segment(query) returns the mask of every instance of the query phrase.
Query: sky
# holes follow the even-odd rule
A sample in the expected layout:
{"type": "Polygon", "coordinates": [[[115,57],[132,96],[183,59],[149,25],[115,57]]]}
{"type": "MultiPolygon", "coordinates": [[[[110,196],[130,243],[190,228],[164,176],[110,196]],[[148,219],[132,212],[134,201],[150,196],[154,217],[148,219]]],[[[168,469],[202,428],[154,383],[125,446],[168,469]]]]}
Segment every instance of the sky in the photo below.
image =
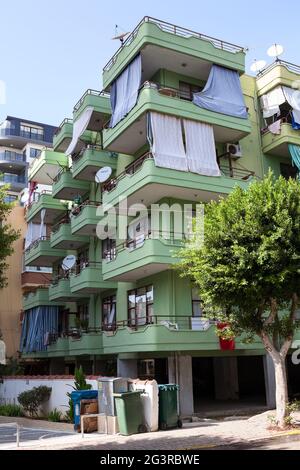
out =
{"type": "Polygon", "coordinates": [[[131,31],[145,15],[150,16],[211,36],[249,48],[246,61],[246,71],[250,72],[249,68],[254,59],[272,61],[267,55],[267,49],[274,43],[283,44],[285,51],[281,58],[300,65],[299,30],[300,2],[288,0],[252,0],[248,2],[241,0],[171,0],[152,0],[147,2],[139,0],[16,0],[12,1],[0,0],[0,89],[5,83],[5,99],[0,100],[0,123],[7,114],[58,126],[65,117],[72,117],[73,106],[87,88],[102,90],[102,69],[119,46],[119,42],[111,39],[115,33],[115,24],[119,25],[122,30],[131,31]]]}

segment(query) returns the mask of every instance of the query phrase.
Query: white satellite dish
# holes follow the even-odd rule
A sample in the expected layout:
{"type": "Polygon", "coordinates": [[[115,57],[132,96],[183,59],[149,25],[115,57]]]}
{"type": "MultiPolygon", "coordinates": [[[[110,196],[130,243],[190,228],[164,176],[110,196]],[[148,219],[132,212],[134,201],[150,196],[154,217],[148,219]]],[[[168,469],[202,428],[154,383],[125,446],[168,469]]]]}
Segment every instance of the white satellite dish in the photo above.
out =
{"type": "Polygon", "coordinates": [[[20,199],[21,203],[26,204],[28,202],[29,198],[29,190],[26,188],[23,193],[20,199]]]}
{"type": "Polygon", "coordinates": [[[278,44],[274,44],[267,50],[267,54],[271,57],[276,57],[276,58],[281,55],[284,51],[284,49],[282,45],[278,44]]]}
{"type": "Polygon", "coordinates": [[[67,255],[63,260],[61,265],[62,267],[65,271],[69,270],[75,265],[76,261],[76,256],[74,255],[67,255]]]}
{"type": "Polygon", "coordinates": [[[257,61],[255,60],[252,64],[250,68],[251,71],[254,72],[258,72],[262,70],[266,65],[266,61],[262,60],[257,61]]]}
{"type": "Polygon", "coordinates": [[[99,170],[97,172],[95,176],[95,181],[98,183],[102,183],[104,182],[111,176],[112,172],[112,168],[107,166],[108,167],[103,167],[99,170]]]}

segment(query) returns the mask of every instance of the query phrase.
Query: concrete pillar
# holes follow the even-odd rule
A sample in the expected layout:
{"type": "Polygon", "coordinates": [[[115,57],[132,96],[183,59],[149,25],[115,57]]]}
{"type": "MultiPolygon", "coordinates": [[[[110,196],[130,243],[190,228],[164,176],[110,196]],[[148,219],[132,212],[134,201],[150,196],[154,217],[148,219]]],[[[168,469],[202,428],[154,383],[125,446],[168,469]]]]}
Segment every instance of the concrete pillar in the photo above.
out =
{"type": "Polygon", "coordinates": [[[268,353],[263,357],[264,373],[265,381],[266,399],[266,403],[268,407],[268,408],[273,409],[276,407],[276,389],[275,374],[274,365],[271,357],[268,353]]]}
{"type": "Polygon", "coordinates": [[[137,378],[138,374],[137,369],[137,360],[135,359],[122,359],[118,358],[117,361],[117,373],[118,377],[131,378],[137,378]]]}
{"type": "Polygon", "coordinates": [[[49,371],[50,375],[64,375],[65,373],[65,364],[64,359],[58,359],[54,358],[50,360],[49,371]]]}
{"type": "Polygon", "coordinates": [[[237,357],[217,357],[213,359],[214,369],[215,392],[215,396],[216,400],[239,400],[238,368],[237,370],[237,357]]]}
{"type": "Polygon", "coordinates": [[[194,412],[193,387],[192,360],[192,356],[181,356],[176,354],[168,358],[168,371],[169,383],[174,383],[178,384],[180,388],[179,393],[179,413],[181,417],[186,416],[191,416],[194,412]]]}

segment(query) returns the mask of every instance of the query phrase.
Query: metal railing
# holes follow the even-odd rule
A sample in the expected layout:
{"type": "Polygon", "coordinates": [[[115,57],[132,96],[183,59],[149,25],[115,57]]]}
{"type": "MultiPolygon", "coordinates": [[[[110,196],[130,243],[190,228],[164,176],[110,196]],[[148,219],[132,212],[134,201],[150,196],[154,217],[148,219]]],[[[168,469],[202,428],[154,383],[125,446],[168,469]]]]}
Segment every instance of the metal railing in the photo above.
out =
{"type": "Polygon", "coordinates": [[[0,160],[2,160],[12,162],[22,162],[26,163],[26,156],[23,155],[16,152],[5,150],[4,152],[0,152],[0,160]]]}
{"type": "Polygon", "coordinates": [[[69,118],[65,118],[61,123],[57,129],[56,130],[54,134],[54,136],[58,135],[61,131],[63,126],[66,124],[73,124],[73,119],[69,118]]]}
{"type": "Polygon", "coordinates": [[[47,236],[43,236],[41,237],[40,237],[31,243],[27,249],[26,247],[25,253],[27,253],[31,251],[33,249],[38,246],[41,241],[49,241],[50,239],[51,238],[47,236]]]}
{"type": "Polygon", "coordinates": [[[79,107],[80,108],[84,101],[86,97],[86,96],[90,95],[95,96],[101,96],[109,98],[110,96],[111,95],[107,92],[103,90],[101,91],[90,89],[88,89],[82,96],[75,105],[73,109],[74,112],[78,111],[79,107]]]}
{"type": "Polygon", "coordinates": [[[97,208],[97,207],[101,206],[102,203],[101,202],[86,200],[88,201],[84,201],[83,203],[78,206],[71,209],[71,211],[70,211],[73,217],[77,217],[84,209],[85,207],[89,207],[88,206],[97,208]]]}
{"type": "Polygon", "coordinates": [[[62,225],[64,225],[70,224],[70,217],[68,213],[67,214],[57,222],[51,227],[51,233],[53,234],[59,231],[59,230],[62,225]]]}
{"type": "Polygon", "coordinates": [[[300,65],[298,65],[279,59],[277,59],[271,64],[266,67],[259,72],[258,71],[257,77],[262,77],[274,68],[279,65],[281,65],[283,66],[290,71],[297,74],[300,74],[300,65]]]}
{"type": "Polygon", "coordinates": [[[50,190],[44,190],[40,192],[35,191],[32,195],[32,199],[30,203],[27,207],[27,210],[32,207],[32,205],[38,202],[43,195],[47,195],[52,196],[52,191],[50,190]]]}
{"type": "Polygon", "coordinates": [[[77,276],[78,275],[83,271],[88,268],[97,269],[99,269],[99,272],[102,272],[102,263],[100,262],[96,262],[85,259],[87,260],[78,261],[78,265],[77,263],[70,271],[70,274],[77,276]]]}
{"type": "Polygon", "coordinates": [[[72,155],[72,162],[76,162],[80,160],[83,156],[85,152],[85,151],[90,150],[102,151],[103,149],[103,145],[99,144],[89,144],[87,145],[77,153],[72,155]]]}
{"type": "Polygon", "coordinates": [[[141,327],[152,325],[162,325],[173,331],[186,330],[199,330],[196,324],[195,319],[200,319],[197,321],[202,321],[207,326],[202,330],[208,329],[210,325],[214,325],[216,322],[213,320],[208,319],[204,317],[194,317],[190,315],[180,316],[175,316],[171,317],[166,315],[149,315],[142,317],[136,317],[133,319],[128,319],[114,322],[110,324],[106,323],[102,325],[102,331],[115,331],[121,328],[130,328],[135,330],[141,327]]]}
{"type": "Polygon", "coordinates": [[[102,186],[102,191],[104,192],[105,191],[109,192],[115,188],[120,180],[121,179],[125,176],[128,175],[132,175],[136,173],[142,166],[144,162],[145,161],[149,159],[153,159],[153,156],[151,152],[147,152],[147,153],[143,155],[125,167],[125,170],[116,177],[111,179],[102,186]]]}
{"type": "Polygon", "coordinates": [[[20,431],[21,427],[19,423],[15,422],[10,422],[12,423],[0,423],[0,427],[8,427],[15,426],[16,428],[16,447],[19,447],[20,445],[20,431]]]}
{"type": "Polygon", "coordinates": [[[219,49],[224,50],[228,52],[234,53],[245,52],[246,49],[238,45],[225,41],[191,30],[148,16],[145,16],[134,29],[130,34],[123,42],[123,43],[106,65],[104,66],[103,71],[108,71],[113,66],[116,61],[118,56],[122,50],[124,46],[129,46],[135,38],[141,25],[147,22],[156,24],[162,31],[186,38],[192,37],[210,42],[213,46],[219,49]]]}

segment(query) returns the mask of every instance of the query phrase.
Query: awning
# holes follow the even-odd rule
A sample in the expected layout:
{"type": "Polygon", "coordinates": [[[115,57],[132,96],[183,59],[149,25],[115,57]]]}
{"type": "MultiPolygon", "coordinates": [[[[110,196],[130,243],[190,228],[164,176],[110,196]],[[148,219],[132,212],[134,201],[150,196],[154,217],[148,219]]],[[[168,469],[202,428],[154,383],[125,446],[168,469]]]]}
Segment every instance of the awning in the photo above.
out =
{"type": "Polygon", "coordinates": [[[142,66],[141,56],[139,53],[135,58],[126,68],[112,84],[110,95],[112,114],[110,122],[110,127],[112,128],[118,124],[130,111],[135,105],[137,101],[139,89],[141,84],[142,66]]]}
{"type": "Polygon", "coordinates": [[[74,121],[73,128],[73,136],[68,148],[67,149],[65,153],[66,155],[70,155],[74,153],[74,152],[78,152],[82,147],[82,145],[79,141],[80,138],[87,128],[91,118],[93,111],[94,107],[87,107],[75,122],[74,121]]]}
{"type": "Polygon", "coordinates": [[[193,95],[193,103],[202,108],[219,113],[241,118],[247,119],[248,115],[241,86],[238,72],[214,64],[211,69],[209,77],[205,87],[203,91],[193,95]]]}

